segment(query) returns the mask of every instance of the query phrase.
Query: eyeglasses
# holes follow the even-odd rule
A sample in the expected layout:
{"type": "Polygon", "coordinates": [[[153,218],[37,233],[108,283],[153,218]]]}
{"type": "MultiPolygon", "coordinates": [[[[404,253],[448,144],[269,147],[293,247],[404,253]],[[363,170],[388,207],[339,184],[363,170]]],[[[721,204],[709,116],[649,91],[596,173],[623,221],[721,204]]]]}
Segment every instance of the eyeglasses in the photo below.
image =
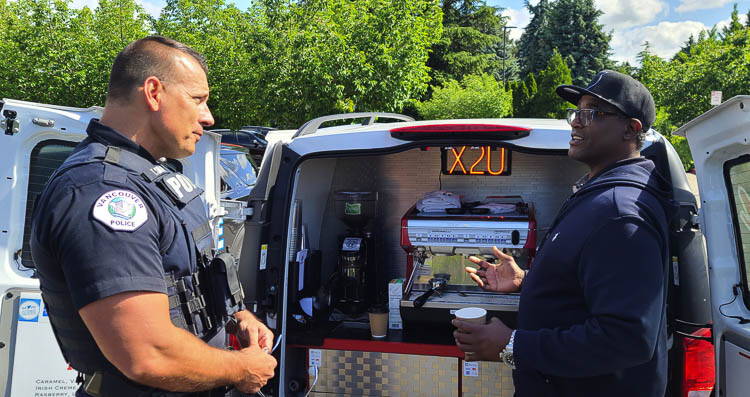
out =
{"type": "Polygon", "coordinates": [[[578,109],[568,108],[567,111],[567,121],[571,126],[576,117],[583,127],[589,126],[594,119],[610,115],[613,116],[620,116],[617,118],[624,119],[629,118],[619,113],[603,111],[592,109],[578,109]]]}

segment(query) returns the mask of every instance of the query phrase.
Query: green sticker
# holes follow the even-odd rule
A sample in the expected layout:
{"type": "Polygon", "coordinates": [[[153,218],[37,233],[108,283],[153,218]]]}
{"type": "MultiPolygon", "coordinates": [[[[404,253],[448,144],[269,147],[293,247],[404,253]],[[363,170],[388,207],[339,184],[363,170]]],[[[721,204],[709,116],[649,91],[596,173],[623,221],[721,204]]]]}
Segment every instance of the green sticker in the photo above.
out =
{"type": "Polygon", "coordinates": [[[348,215],[360,215],[361,213],[361,203],[345,203],[345,214],[348,215]]]}

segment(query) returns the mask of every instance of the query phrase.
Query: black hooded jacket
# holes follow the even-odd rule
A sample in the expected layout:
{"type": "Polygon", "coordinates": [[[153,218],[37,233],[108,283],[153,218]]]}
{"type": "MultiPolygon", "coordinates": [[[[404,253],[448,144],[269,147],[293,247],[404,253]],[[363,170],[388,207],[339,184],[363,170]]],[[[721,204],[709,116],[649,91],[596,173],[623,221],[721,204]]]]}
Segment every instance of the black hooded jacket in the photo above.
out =
{"type": "Polygon", "coordinates": [[[643,157],[621,161],[602,171],[587,182],[565,202],[542,244],[523,284],[514,347],[516,396],[628,396],[663,397],[666,386],[667,364],[666,327],[666,293],[668,253],[668,219],[675,210],[670,199],[669,186],[654,170],[654,164],[643,157]]]}

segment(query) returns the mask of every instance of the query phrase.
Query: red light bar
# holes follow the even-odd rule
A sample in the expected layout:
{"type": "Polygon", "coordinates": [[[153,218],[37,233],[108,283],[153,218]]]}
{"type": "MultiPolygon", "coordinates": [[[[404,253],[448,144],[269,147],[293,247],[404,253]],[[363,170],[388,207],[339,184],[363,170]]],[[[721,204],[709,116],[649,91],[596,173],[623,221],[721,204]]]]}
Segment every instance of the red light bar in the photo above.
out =
{"type": "Polygon", "coordinates": [[[490,124],[435,124],[431,125],[422,125],[396,128],[391,130],[391,136],[398,139],[411,141],[426,140],[460,139],[467,140],[509,140],[521,138],[529,135],[531,129],[522,127],[490,124]]]}

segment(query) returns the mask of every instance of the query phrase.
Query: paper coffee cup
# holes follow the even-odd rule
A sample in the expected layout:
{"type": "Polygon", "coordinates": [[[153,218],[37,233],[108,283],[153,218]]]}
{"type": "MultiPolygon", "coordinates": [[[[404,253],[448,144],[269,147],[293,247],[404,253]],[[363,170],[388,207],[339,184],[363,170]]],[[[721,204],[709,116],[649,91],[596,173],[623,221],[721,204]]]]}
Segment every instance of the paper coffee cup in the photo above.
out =
{"type": "Polygon", "coordinates": [[[486,324],[486,318],[487,312],[485,309],[476,307],[467,307],[456,311],[455,314],[456,319],[463,321],[479,324],[486,324]]]}
{"type": "Polygon", "coordinates": [[[387,307],[377,305],[372,307],[368,310],[369,312],[370,328],[372,337],[376,339],[382,339],[386,337],[388,328],[388,319],[389,313],[387,307]]]}

